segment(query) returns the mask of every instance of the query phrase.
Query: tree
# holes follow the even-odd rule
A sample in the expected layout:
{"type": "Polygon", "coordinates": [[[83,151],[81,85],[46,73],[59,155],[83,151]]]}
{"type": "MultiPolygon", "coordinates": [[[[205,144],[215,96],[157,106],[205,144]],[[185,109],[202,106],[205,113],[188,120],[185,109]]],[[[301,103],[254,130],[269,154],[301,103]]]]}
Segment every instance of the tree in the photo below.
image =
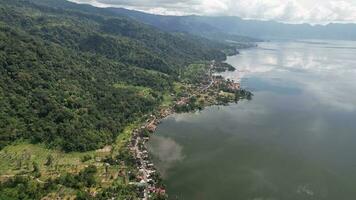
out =
{"type": "Polygon", "coordinates": [[[41,175],[40,169],[38,163],[35,162],[35,161],[31,164],[33,165],[33,169],[32,174],[33,172],[34,177],[39,178],[41,175]]]}
{"type": "Polygon", "coordinates": [[[54,159],[52,155],[53,154],[49,154],[47,157],[45,164],[47,167],[52,166],[54,159]]]}

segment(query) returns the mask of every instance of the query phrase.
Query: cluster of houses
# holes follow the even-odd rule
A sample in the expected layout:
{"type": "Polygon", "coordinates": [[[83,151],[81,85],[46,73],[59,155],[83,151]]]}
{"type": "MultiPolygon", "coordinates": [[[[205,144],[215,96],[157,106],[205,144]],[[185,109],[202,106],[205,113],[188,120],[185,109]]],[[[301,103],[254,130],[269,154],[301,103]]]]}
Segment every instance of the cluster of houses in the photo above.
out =
{"type": "MultiPolygon", "coordinates": [[[[130,183],[136,185],[143,189],[141,191],[141,196],[143,200],[148,200],[152,194],[165,195],[166,193],[165,188],[157,186],[157,180],[155,180],[157,172],[154,165],[150,159],[149,153],[146,148],[145,144],[149,140],[149,136],[147,135],[147,131],[152,132],[156,131],[157,126],[160,122],[156,117],[152,115],[152,119],[147,121],[146,125],[143,126],[139,129],[134,129],[129,147],[135,158],[138,168],[139,174],[137,178],[140,182],[130,183]]],[[[162,117],[168,116],[171,112],[168,110],[162,110],[159,115],[162,117]]]]}
{"type": "Polygon", "coordinates": [[[237,91],[241,89],[241,84],[237,82],[235,82],[232,80],[226,80],[221,76],[219,75],[215,75],[217,76],[213,76],[213,85],[218,87],[222,85],[225,85],[229,90],[233,91],[237,91]]]}
{"type": "Polygon", "coordinates": [[[228,82],[227,83],[228,90],[229,89],[233,91],[236,91],[241,89],[241,87],[240,83],[236,83],[232,81],[228,82]]]}
{"type": "Polygon", "coordinates": [[[227,80],[227,82],[224,77],[220,75],[214,75],[212,74],[212,70],[217,66],[215,66],[216,64],[214,60],[210,65],[210,66],[207,78],[206,80],[203,80],[202,85],[202,91],[206,91],[207,90],[211,87],[218,87],[222,85],[226,85],[227,88],[232,91],[237,91],[241,89],[240,83],[235,83],[235,82],[231,80],[227,80]]]}

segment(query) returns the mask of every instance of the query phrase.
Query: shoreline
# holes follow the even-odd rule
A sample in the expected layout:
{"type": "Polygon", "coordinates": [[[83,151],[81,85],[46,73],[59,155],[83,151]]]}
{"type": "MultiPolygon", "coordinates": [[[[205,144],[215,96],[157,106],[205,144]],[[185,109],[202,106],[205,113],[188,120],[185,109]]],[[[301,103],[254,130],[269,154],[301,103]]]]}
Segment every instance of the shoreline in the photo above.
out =
{"type": "Polygon", "coordinates": [[[138,186],[142,188],[140,196],[142,200],[146,200],[150,199],[152,194],[160,197],[166,199],[168,198],[164,184],[162,184],[162,179],[153,162],[147,148],[146,144],[155,132],[158,125],[167,117],[179,113],[187,113],[203,109],[210,106],[219,105],[226,105],[236,102],[241,99],[247,98],[247,99],[251,98],[252,93],[246,91],[249,97],[240,97],[236,100],[236,94],[246,90],[241,88],[240,83],[236,83],[230,80],[227,80],[220,75],[213,75],[213,71],[218,69],[217,64],[223,63],[221,62],[210,61],[209,68],[207,71],[208,77],[207,76],[208,82],[207,84],[200,83],[195,92],[189,94],[189,97],[179,97],[176,101],[172,101],[172,105],[165,108],[160,107],[138,128],[137,128],[132,131],[130,140],[128,147],[136,162],[138,172],[139,170],[138,178],[141,179],[140,182],[130,183],[138,186]],[[208,101],[198,108],[193,107],[193,109],[189,110],[178,111],[178,107],[183,107],[189,105],[189,98],[199,96],[211,92],[211,90],[215,92],[212,98],[214,101],[210,102],[208,101]],[[231,96],[224,102],[219,101],[220,94],[222,90],[220,91],[222,83],[226,87],[225,90],[231,94],[235,93],[235,98],[231,98],[231,96]]]}

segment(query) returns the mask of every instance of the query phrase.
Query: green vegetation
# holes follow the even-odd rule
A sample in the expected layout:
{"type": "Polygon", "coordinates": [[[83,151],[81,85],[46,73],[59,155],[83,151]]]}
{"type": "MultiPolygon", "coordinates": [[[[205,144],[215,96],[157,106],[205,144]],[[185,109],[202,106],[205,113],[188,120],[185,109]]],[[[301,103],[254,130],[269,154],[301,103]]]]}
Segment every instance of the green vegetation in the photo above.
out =
{"type": "Polygon", "coordinates": [[[184,69],[181,74],[181,79],[186,82],[192,84],[196,84],[201,83],[201,81],[205,79],[208,75],[207,72],[209,68],[209,67],[206,63],[203,63],[199,64],[191,64],[184,69]]]}
{"type": "Polygon", "coordinates": [[[18,0],[0,0],[0,65],[0,86],[0,149],[20,138],[28,139],[33,143],[44,143],[51,148],[58,148],[65,151],[85,151],[97,149],[112,143],[124,127],[146,113],[152,112],[163,101],[167,101],[167,96],[172,90],[172,85],[179,72],[186,64],[198,61],[214,59],[224,59],[225,55],[222,50],[208,45],[181,34],[172,35],[128,19],[118,17],[98,8],[82,6],[63,1],[39,0],[24,1],[18,0]],[[93,11],[98,11],[96,16],[93,11]]]}
{"type": "Polygon", "coordinates": [[[42,184],[37,182],[37,181],[25,176],[17,176],[13,178],[12,178],[8,181],[4,183],[0,183],[0,199],[13,200],[18,200],[20,199],[25,200],[40,199],[44,196],[49,193],[53,190],[55,186],[51,183],[47,184],[42,184]]]}
{"type": "Polygon", "coordinates": [[[227,63],[220,62],[216,62],[214,66],[214,71],[219,72],[231,71],[235,71],[236,69],[231,65],[227,63]]]}
{"type": "Polygon", "coordinates": [[[83,187],[90,187],[96,184],[96,181],[94,175],[96,174],[97,170],[97,168],[96,167],[92,165],[79,172],[79,174],[75,175],[68,173],[64,176],[61,177],[56,181],[60,184],[66,186],[70,188],[78,188],[76,189],[83,187]]]}
{"type": "Polygon", "coordinates": [[[45,196],[51,199],[61,198],[78,199],[91,199],[93,191],[100,196],[108,196],[107,192],[116,188],[120,188],[122,194],[127,193],[133,200],[137,195],[137,191],[135,187],[127,185],[129,180],[129,172],[132,172],[131,177],[136,173],[132,155],[128,152],[127,145],[132,128],[137,126],[137,124],[133,124],[127,127],[123,133],[119,135],[117,143],[107,150],[106,148],[95,151],[79,153],[79,152],[66,153],[56,150],[52,150],[38,144],[34,145],[26,142],[20,142],[6,147],[0,151],[0,189],[0,199],[39,199],[45,196]],[[32,188],[37,196],[33,196],[26,188],[16,186],[19,184],[32,188]],[[49,184],[52,187],[48,188],[49,184]]]}
{"type": "Polygon", "coordinates": [[[175,105],[174,110],[179,113],[188,112],[196,110],[202,110],[204,107],[204,103],[200,101],[197,101],[197,97],[196,96],[192,96],[186,101],[189,102],[183,105],[175,105]]]}
{"type": "MultiPolygon", "coordinates": [[[[0,0],[0,199],[58,199],[97,199],[138,199],[140,188],[128,183],[137,181],[137,164],[128,147],[133,130],[160,108],[170,107],[177,98],[183,97],[196,90],[196,85],[208,77],[208,61],[215,60],[220,61],[226,59],[226,52],[235,52],[234,47],[181,33],[166,33],[133,20],[121,17],[105,9],[71,3],[63,0],[0,0]]],[[[190,106],[186,111],[202,108],[205,104],[200,97],[189,97],[190,106]]],[[[160,199],[159,195],[153,198],[160,199]]]]}
{"type": "MultiPolygon", "coordinates": [[[[76,199],[93,199],[85,190],[96,184],[96,179],[94,175],[97,173],[97,168],[92,165],[87,167],[81,171],[77,174],[72,174],[68,173],[63,176],[59,177],[55,179],[48,179],[44,182],[37,179],[32,179],[31,177],[27,176],[18,175],[9,179],[9,180],[3,183],[0,182],[0,199],[13,200],[23,199],[25,200],[40,199],[43,197],[51,198],[50,194],[59,190],[62,188],[66,188],[68,192],[76,195],[76,199]]],[[[66,196],[69,197],[70,195],[66,196]]]]}

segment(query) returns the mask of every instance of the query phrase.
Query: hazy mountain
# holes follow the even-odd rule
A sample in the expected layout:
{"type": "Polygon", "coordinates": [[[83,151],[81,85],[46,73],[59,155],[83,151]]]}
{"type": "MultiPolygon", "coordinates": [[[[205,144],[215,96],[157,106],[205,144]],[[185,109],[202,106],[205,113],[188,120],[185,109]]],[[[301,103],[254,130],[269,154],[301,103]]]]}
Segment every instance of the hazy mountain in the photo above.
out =
{"type": "Polygon", "coordinates": [[[245,36],[239,35],[233,32],[226,32],[223,27],[216,26],[215,24],[205,20],[209,18],[198,16],[170,16],[158,15],[150,14],[133,10],[130,10],[122,8],[108,8],[108,10],[120,15],[131,17],[137,20],[156,27],[162,30],[170,32],[183,32],[197,35],[217,40],[230,40],[238,42],[257,42],[261,40],[245,36]]]}
{"type": "Polygon", "coordinates": [[[227,36],[233,37],[238,35],[247,37],[240,37],[240,39],[262,38],[265,39],[275,38],[284,39],[333,39],[356,40],[356,24],[341,24],[315,25],[315,26],[308,24],[288,24],[271,21],[245,20],[238,17],[219,17],[197,16],[169,16],[157,15],[119,8],[110,8],[110,10],[119,14],[131,17],[142,22],[155,26],[163,30],[170,31],[187,32],[210,37],[214,35],[219,37],[224,32],[224,39],[227,36]]]}

